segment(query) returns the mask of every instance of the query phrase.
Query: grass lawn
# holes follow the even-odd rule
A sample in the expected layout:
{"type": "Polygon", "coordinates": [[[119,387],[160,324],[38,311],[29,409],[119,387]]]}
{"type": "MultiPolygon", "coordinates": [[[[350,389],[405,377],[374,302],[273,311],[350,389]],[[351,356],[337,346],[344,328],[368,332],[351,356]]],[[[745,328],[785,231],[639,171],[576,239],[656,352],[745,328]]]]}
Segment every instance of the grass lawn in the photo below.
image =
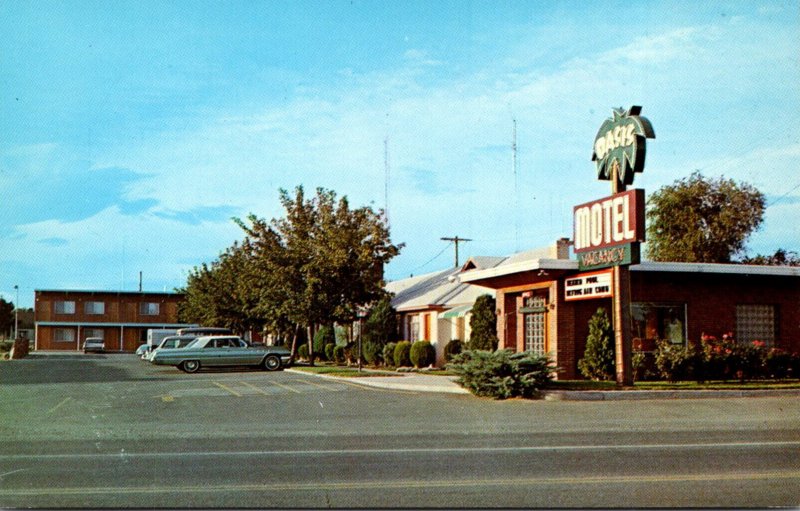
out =
{"type": "Polygon", "coordinates": [[[302,366],[294,365],[291,369],[318,374],[322,374],[341,377],[370,377],[403,376],[399,373],[386,371],[378,371],[371,369],[363,369],[360,373],[357,368],[329,365],[302,366]]]}
{"type": "MultiPolygon", "coordinates": [[[[624,390],[758,390],[781,389],[800,389],[800,380],[778,380],[772,381],[764,380],[741,383],[734,381],[715,381],[702,383],[692,382],[677,382],[673,383],[657,381],[636,382],[632,388],[628,387],[624,390]]],[[[586,381],[582,380],[566,381],[553,381],[548,388],[552,390],[618,390],[615,382],[586,381]]]]}

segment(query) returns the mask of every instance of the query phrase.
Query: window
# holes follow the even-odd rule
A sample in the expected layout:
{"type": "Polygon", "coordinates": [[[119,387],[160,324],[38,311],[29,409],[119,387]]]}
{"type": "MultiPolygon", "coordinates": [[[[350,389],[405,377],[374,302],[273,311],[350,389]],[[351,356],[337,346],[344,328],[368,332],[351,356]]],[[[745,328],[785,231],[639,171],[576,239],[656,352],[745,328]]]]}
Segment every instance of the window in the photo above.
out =
{"type": "Polygon", "coordinates": [[[420,315],[414,315],[409,317],[409,341],[413,342],[420,339],[420,315]]]}
{"type": "Polygon", "coordinates": [[[525,298],[523,309],[520,310],[524,315],[524,345],[525,351],[531,351],[538,355],[546,355],[546,298],[542,295],[525,298]]]}
{"type": "Polygon", "coordinates": [[[749,343],[756,340],[765,342],[767,346],[772,346],[775,341],[776,324],[775,320],[776,316],[776,309],[774,305],[736,305],[736,340],[742,343],[749,343]]]}
{"type": "Polygon", "coordinates": [[[87,328],[83,330],[83,335],[84,339],[89,337],[102,338],[104,339],[104,335],[105,331],[102,329],[95,329],[87,328]]]}
{"type": "Polygon", "coordinates": [[[68,342],[75,343],[75,335],[76,333],[74,329],[62,328],[56,328],[54,331],[54,342],[68,342]]]}
{"type": "Polygon", "coordinates": [[[55,301],[55,314],[75,314],[75,301],[55,301]]]}
{"type": "Polygon", "coordinates": [[[683,344],[686,340],[686,304],[653,303],[637,302],[631,304],[631,313],[634,347],[642,351],[656,351],[656,340],[667,340],[675,344],[683,344]]]}
{"type": "Polygon", "coordinates": [[[155,303],[149,302],[151,303],[140,303],[140,315],[154,316],[159,314],[159,303],[155,303]]]}
{"type": "Polygon", "coordinates": [[[89,302],[85,302],[84,307],[85,313],[88,315],[102,315],[105,311],[104,302],[98,301],[91,301],[89,302]]]}

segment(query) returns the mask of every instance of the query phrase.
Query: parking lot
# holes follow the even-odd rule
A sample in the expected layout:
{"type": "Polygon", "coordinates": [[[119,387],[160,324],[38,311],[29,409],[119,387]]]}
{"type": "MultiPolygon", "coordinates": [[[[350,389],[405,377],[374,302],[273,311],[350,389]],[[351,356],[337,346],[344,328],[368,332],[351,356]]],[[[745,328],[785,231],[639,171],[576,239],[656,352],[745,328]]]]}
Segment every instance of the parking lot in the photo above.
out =
{"type": "Polygon", "coordinates": [[[478,399],[470,395],[412,392],[368,387],[351,380],[332,380],[295,372],[248,369],[204,370],[191,376],[171,367],[153,366],[128,354],[39,356],[0,365],[0,507],[290,507],[582,507],[711,506],[724,507],[794,505],[800,501],[800,406],[795,398],[778,398],[584,403],[478,399]]]}

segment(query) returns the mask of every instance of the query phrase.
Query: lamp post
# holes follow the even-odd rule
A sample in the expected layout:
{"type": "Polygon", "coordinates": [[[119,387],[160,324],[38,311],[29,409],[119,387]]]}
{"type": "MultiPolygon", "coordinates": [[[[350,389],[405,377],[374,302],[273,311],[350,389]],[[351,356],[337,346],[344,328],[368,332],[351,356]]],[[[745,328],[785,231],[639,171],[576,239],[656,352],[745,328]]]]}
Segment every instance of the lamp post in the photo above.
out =
{"type": "Polygon", "coordinates": [[[16,292],[15,315],[15,321],[14,336],[15,342],[19,338],[18,327],[18,322],[19,300],[19,286],[14,284],[14,288],[16,292]]]}

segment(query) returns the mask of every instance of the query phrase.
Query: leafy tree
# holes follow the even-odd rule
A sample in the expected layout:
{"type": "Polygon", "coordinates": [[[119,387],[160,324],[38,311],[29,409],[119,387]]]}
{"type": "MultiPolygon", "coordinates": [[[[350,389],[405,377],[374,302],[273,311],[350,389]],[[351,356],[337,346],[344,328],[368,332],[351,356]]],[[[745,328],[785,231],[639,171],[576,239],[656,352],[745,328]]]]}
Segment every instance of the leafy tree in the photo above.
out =
{"type": "Polygon", "coordinates": [[[468,349],[473,350],[480,350],[493,351],[497,349],[499,342],[496,333],[496,318],[495,313],[496,301],[491,295],[485,294],[478,297],[471,310],[470,326],[471,330],[471,334],[468,343],[468,349]]]}
{"type": "Polygon", "coordinates": [[[6,335],[11,331],[14,324],[14,306],[13,302],[8,302],[4,299],[0,297],[0,334],[6,335]]]}
{"type": "Polygon", "coordinates": [[[586,341],[586,346],[583,358],[578,361],[578,368],[585,377],[595,380],[613,380],[615,376],[615,352],[612,326],[605,309],[599,308],[589,320],[589,334],[586,341]]]}
{"type": "Polygon", "coordinates": [[[372,307],[364,324],[364,342],[371,342],[383,347],[389,342],[396,340],[398,327],[397,322],[397,313],[391,304],[391,298],[388,296],[384,296],[372,307]]]}
{"type": "Polygon", "coordinates": [[[761,225],[765,208],[765,199],[762,193],[749,184],[738,184],[729,178],[707,179],[698,171],[690,176],[677,181],[672,185],[663,187],[648,199],[647,256],[655,261],[726,263],[731,262],[735,256],[743,251],[745,242],[751,233],[761,225]]]}
{"type": "Polygon", "coordinates": [[[744,264],[779,266],[800,266],[800,257],[797,252],[778,249],[772,256],[759,255],[752,257],[745,257],[740,261],[744,264]]]}
{"type": "Polygon", "coordinates": [[[280,201],[286,213],[284,217],[267,221],[250,214],[245,221],[234,219],[245,233],[245,238],[228,249],[214,262],[197,267],[189,274],[186,287],[182,289],[187,299],[180,311],[180,318],[201,323],[228,326],[238,331],[260,327],[279,337],[292,339],[292,352],[296,354],[298,342],[304,338],[308,342],[309,358],[314,359],[313,333],[318,326],[334,322],[349,323],[355,319],[357,309],[384,297],[383,266],[398,254],[403,245],[392,245],[384,216],[367,207],[352,209],[346,197],[338,199],[335,192],[318,188],[314,197],[307,199],[302,187],[297,187],[293,196],[284,190],[280,190],[280,201]]]}

